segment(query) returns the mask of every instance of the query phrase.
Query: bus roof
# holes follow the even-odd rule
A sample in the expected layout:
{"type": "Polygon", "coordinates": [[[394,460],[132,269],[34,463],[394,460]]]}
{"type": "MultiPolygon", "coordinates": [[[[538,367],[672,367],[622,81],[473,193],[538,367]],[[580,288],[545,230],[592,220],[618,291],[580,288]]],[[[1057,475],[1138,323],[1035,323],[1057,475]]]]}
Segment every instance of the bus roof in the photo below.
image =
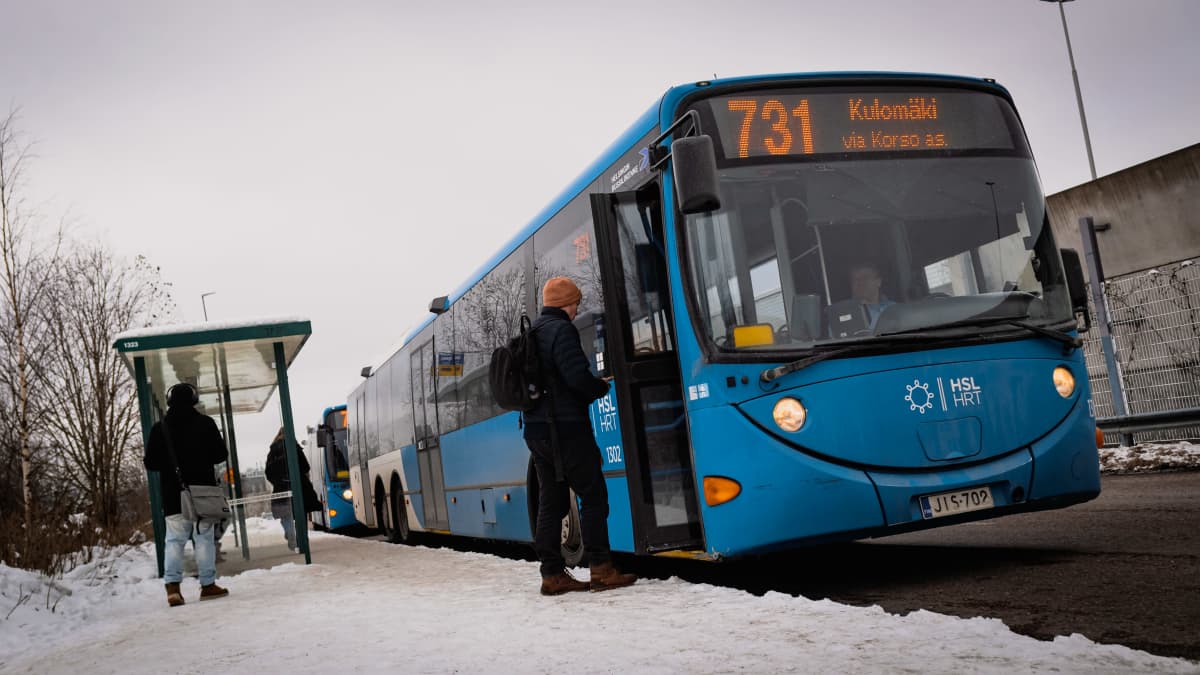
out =
{"type": "MultiPolygon", "coordinates": [[[[491,257],[478,268],[447,297],[450,307],[490,271],[512,253],[538,229],[631,148],[632,144],[652,130],[668,123],[663,110],[673,110],[680,100],[697,89],[732,85],[765,83],[773,81],[870,79],[875,80],[902,80],[923,79],[994,88],[1005,96],[1011,97],[1006,89],[990,79],[954,75],[907,72],[867,71],[787,73],[733,77],[702,81],[674,86],[665,91],[630,127],[615,140],[586,168],[491,257]]],[[[384,363],[437,318],[431,314],[406,333],[398,344],[383,357],[384,363]]]]}

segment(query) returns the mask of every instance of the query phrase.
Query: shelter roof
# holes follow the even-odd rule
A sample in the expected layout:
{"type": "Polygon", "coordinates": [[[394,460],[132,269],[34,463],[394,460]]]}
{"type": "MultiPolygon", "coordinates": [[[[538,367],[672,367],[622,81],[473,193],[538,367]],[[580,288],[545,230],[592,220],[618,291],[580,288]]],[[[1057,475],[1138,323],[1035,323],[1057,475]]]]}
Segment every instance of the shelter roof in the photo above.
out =
{"type": "Polygon", "coordinates": [[[282,342],[286,364],[290,366],[311,333],[311,323],[307,318],[291,316],[241,321],[228,321],[152,327],[126,331],[115,336],[113,345],[133,373],[135,357],[144,357],[153,396],[160,406],[165,407],[165,393],[170,386],[180,382],[193,383],[200,395],[200,408],[205,414],[216,415],[221,409],[222,390],[228,383],[232,413],[254,413],[262,411],[273,394],[278,382],[275,370],[274,342],[282,342]]]}

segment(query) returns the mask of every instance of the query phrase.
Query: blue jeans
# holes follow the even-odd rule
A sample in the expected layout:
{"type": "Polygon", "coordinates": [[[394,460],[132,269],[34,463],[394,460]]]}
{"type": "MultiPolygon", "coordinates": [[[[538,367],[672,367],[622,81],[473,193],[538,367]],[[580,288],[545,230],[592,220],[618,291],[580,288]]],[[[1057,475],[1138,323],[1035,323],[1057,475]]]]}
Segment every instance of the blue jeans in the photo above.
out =
{"type": "Polygon", "coordinates": [[[164,583],[179,583],[182,579],[184,547],[190,537],[193,541],[193,546],[201,585],[206,586],[214,583],[216,578],[214,534],[214,523],[210,521],[194,523],[186,519],[180,513],[166,516],[166,536],[164,556],[164,583]]]}
{"type": "Polygon", "coordinates": [[[295,523],[293,516],[291,499],[286,497],[272,499],[271,508],[272,515],[280,521],[289,549],[293,550],[297,547],[295,523]]]}
{"type": "Polygon", "coordinates": [[[297,545],[296,542],[296,532],[294,520],[291,514],[289,514],[285,517],[280,519],[281,523],[289,549],[295,549],[297,545]]]}

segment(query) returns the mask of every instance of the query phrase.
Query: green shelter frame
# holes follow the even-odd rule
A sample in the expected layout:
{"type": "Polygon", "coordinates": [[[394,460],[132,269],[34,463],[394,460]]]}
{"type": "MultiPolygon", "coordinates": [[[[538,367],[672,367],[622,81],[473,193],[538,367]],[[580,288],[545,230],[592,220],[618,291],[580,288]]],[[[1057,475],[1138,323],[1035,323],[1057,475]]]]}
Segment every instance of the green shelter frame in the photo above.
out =
{"type": "MultiPolygon", "coordinates": [[[[235,501],[244,498],[233,421],[234,414],[261,413],[278,388],[289,473],[294,490],[291,502],[296,529],[296,542],[308,565],[311,559],[299,464],[287,370],[311,334],[311,323],[307,318],[290,317],[242,322],[220,322],[147,328],[127,331],[115,336],[113,345],[126,363],[136,384],[143,440],[148,445],[150,431],[166,409],[166,392],[173,384],[185,382],[195,386],[201,398],[197,410],[220,419],[229,451],[228,467],[232,469],[231,496],[235,501]]],[[[159,577],[164,573],[165,518],[160,495],[160,479],[157,471],[147,471],[159,577]]],[[[234,507],[243,558],[249,557],[244,508],[234,507]]]]}

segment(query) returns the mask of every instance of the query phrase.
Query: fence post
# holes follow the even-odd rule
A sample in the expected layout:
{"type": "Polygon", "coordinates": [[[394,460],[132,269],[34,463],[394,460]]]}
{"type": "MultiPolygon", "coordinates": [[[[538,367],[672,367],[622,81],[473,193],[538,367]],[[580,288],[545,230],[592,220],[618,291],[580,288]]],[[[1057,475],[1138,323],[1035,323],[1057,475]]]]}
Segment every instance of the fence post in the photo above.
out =
{"type": "MultiPolygon", "coordinates": [[[[1103,289],[1105,281],[1093,217],[1084,217],[1079,219],[1079,226],[1091,290],[1096,313],[1095,326],[1100,330],[1102,352],[1104,356],[1115,415],[1119,417],[1127,414],[1123,389],[1123,380],[1116,354],[1112,336],[1106,297],[1103,289]]],[[[1129,446],[1133,444],[1132,434],[1122,433],[1120,437],[1122,446],[1129,446]]]]}

